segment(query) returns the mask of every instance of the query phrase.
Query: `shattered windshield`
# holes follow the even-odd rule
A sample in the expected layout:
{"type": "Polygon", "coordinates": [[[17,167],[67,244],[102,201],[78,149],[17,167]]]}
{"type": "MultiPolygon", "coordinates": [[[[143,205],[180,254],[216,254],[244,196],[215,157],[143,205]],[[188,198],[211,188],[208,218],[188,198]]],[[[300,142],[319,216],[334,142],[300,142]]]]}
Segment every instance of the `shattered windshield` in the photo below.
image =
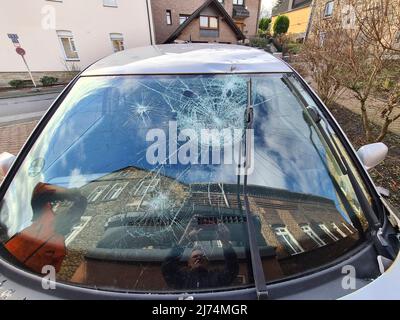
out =
{"type": "Polygon", "coordinates": [[[305,108],[286,83],[296,80],[290,75],[200,75],[84,77],[79,79],[62,102],[30,151],[13,180],[3,200],[0,215],[0,238],[7,251],[28,270],[40,274],[46,267],[54,268],[57,280],[108,289],[153,292],[218,290],[253,286],[253,279],[241,176],[246,166],[247,195],[256,232],[256,240],[266,280],[273,281],[303,272],[330,262],[354,247],[359,241],[361,232],[354,222],[356,218],[365,224],[362,212],[347,176],[341,172],[330,151],[318,132],[306,119],[305,108]],[[250,94],[255,118],[250,132],[246,129],[246,111],[250,94]],[[245,146],[252,152],[243,157],[244,136],[250,137],[245,146]]]}

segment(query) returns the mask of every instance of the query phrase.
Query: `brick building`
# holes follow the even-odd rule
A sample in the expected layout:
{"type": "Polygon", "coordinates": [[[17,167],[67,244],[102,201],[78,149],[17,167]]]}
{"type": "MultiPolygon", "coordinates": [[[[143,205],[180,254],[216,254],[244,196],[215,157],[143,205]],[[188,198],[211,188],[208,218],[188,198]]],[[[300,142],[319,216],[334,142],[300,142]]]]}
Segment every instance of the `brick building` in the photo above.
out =
{"type": "Polygon", "coordinates": [[[400,8],[396,3],[391,1],[387,4],[383,2],[376,3],[372,0],[359,1],[351,0],[314,0],[312,7],[311,21],[309,25],[308,33],[319,33],[322,44],[326,32],[333,28],[337,27],[346,30],[356,29],[360,27],[358,20],[370,16],[370,22],[375,19],[379,25],[380,19],[384,17],[388,19],[390,27],[384,27],[384,35],[386,43],[400,50],[400,33],[398,25],[398,21],[400,14],[400,8]]]}
{"type": "MultiPolygon", "coordinates": [[[[64,260],[58,279],[91,285],[122,288],[132,290],[168,290],[163,279],[160,266],[192,218],[196,217],[198,226],[206,231],[198,243],[213,253],[211,263],[215,266],[223,265],[224,260],[221,247],[212,228],[217,220],[224,222],[231,232],[230,240],[237,254],[240,267],[237,284],[249,283],[248,257],[245,250],[247,238],[247,222],[242,208],[243,196],[237,194],[237,185],[205,184],[186,185],[167,177],[135,168],[131,167],[107,175],[89,183],[81,188],[81,192],[88,198],[88,207],[79,225],[74,228],[66,240],[68,254],[64,260]]],[[[339,257],[358,242],[359,234],[339,213],[333,201],[320,197],[249,185],[249,196],[250,206],[258,232],[256,236],[267,280],[272,281],[320,266],[339,257]]],[[[69,207],[65,204],[58,207],[58,213],[69,207]]],[[[185,251],[183,265],[189,253],[185,251]]]]}
{"type": "Polygon", "coordinates": [[[185,1],[163,0],[152,0],[152,7],[153,19],[155,28],[156,40],[157,44],[187,41],[196,42],[207,42],[236,43],[257,34],[259,16],[261,5],[261,0],[191,0],[185,1]]]}

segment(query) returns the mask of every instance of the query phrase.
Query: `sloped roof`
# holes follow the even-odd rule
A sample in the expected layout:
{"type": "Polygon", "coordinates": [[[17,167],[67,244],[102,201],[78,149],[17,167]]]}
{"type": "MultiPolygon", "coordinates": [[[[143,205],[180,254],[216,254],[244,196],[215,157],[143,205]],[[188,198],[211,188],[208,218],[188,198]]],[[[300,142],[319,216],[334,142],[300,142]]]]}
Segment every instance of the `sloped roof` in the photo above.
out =
{"type": "Polygon", "coordinates": [[[243,40],[246,38],[242,32],[237,26],[230,15],[227,12],[224,7],[220,4],[218,0],[207,0],[193,13],[189,16],[187,20],[178,27],[168,38],[164,43],[166,44],[171,43],[176,40],[183,31],[194,19],[198,18],[203,10],[209,6],[214,5],[215,7],[223,17],[225,21],[231,28],[234,32],[239,40],[243,40]]]}
{"type": "Polygon", "coordinates": [[[289,9],[289,4],[290,0],[279,0],[277,4],[273,7],[272,12],[272,16],[274,16],[284,12],[287,12],[289,9]]]}
{"type": "Polygon", "coordinates": [[[279,0],[278,2],[272,10],[272,16],[274,16],[292,11],[298,9],[308,7],[312,4],[312,0],[279,0]]]}

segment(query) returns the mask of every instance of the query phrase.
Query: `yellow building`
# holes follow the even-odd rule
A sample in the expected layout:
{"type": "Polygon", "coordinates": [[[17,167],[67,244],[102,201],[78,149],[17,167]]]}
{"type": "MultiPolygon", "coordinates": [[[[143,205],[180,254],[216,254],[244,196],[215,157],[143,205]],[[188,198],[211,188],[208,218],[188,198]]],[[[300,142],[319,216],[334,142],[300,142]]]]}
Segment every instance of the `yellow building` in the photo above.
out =
{"type": "Polygon", "coordinates": [[[285,15],[289,18],[290,22],[290,26],[288,32],[289,34],[293,35],[298,39],[304,39],[307,31],[310,20],[312,0],[282,0],[273,8],[272,15],[272,27],[276,20],[279,15],[285,15]]]}

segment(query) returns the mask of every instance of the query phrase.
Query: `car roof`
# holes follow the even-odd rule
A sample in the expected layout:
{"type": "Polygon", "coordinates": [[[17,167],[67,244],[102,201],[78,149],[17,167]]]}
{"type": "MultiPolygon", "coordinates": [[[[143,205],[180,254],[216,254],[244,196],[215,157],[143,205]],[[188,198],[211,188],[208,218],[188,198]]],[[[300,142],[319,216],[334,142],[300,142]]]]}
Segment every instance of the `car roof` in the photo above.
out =
{"type": "Polygon", "coordinates": [[[171,44],[141,47],[122,51],[105,58],[95,63],[83,72],[81,76],[112,75],[145,74],[219,74],[254,73],[283,73],[292,72],[291,68],[283,61],[262,50],[239,45],[209,44],[197,44],[190,43],[186,44],[171,44]]]}

